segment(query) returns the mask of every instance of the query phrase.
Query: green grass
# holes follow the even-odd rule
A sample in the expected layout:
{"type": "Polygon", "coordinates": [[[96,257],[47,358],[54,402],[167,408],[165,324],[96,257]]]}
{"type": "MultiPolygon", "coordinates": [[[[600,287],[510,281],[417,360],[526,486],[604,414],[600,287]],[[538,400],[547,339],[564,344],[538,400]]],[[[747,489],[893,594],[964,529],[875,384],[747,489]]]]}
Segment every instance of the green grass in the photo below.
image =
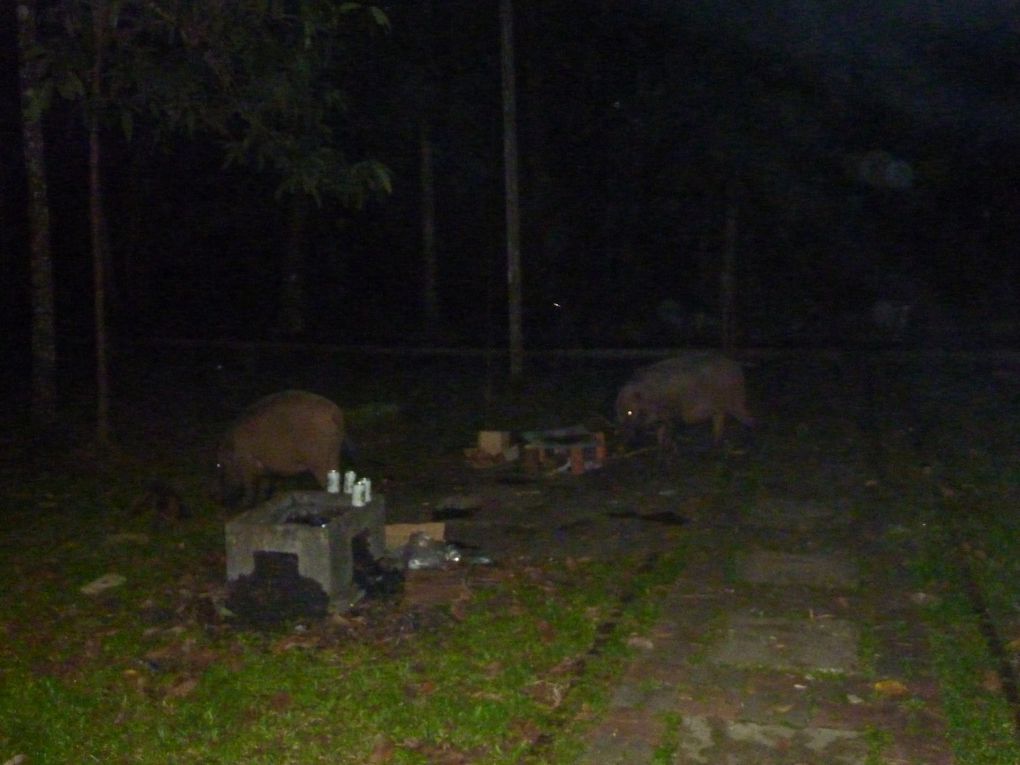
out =
{"type": "MultiPolygon", "coordinates": [[[[609,690],[629,655],[625,639],[656,619],[658,594],[685,566],[687,550],[650,562],[637,555],[608,564],[582,562],[515,570],[474,591],[472,599],[454,614],[447,609],[400,640],[312,625],[305,634],[288,625],[272,632],[248,632],[201,618],[209,593],[223,582],[223,515],[204,498],[211,445],[234,410],[268,390],[260,379],[182,403],[182,410],[162,406],[160,388],[141,392],[131,408],[116,406],[121,454],[101,468],[79,444],[0,463],[0,763],[22,752],[33,763],[366,763],[445,763],[570,763],[582,751],[584,731],[607,706],[609,690]],[[152,477],[174,481],[195,513],[193,519],[159,533],[128,508],[152,477]],[[124,586],[92,598],[79,593],[80,586],[110,571],[127,576],[124,586]],[[145,533],[149,541],[108,542],[120,532],[145,533]]],[[[889,477],[877,488],[905,531],[890,543],[911,556],[918,589],[939,597],[925,616],[952,744],[959,765],[1016,765],[1020,757],[1008,707],[988,681],[996,665],[967,601],[955,551],[965,539],[969,569],[1005,641],[1020,637],[1020,519],[1015,518],[1020,464],[1016,451],[1018,424],[1003,415],[1001,395],[982,390],[964,375],[951,407],[934,395],[920,407],[932,424],[925,444],[937,458],[927,479],[910,438],[901,436],[885,449],[889,477]],[[956,491],[949,506],[937,498],[940,481],[956,491]]],[[[366,378],[361,369],[319,375],[334,385],[307,385],[353,408],[370,405],[351,419],[356,441],[367,434],[385,439],[388,463],[428,474],[422,443],[440,452],[470,446],[476,429],[511,423],[517,427],[565,425],[605,410],[613,389],[611,374],[586,376],[489,401],[481,394],[480,375],[436,391],[420,383],[446,373],[435,363],[366,378]],[[401,416],[390,420],[386,406],[398,402],[401,416]]],[[[744,497],[803,490],[824,499],[831,462],[862,472],[855,424],[819,394],[769,425],[750,459],[708,463],[700,469],[708,498],[705,513],[729,510],[744,497]]],[[[678,724],[669,716],[656,761],[667,762],[677,746],[678,724]]],[[[153,376],[142,382],[168,390],[188,382],[153,376]]],[[[861,655],[870,671],[874,637],[865,633],[861,655]]],[[[876,733],[871,758],[879,762],[885,741],[876,733]]]]}
{"type": "Polygon", "coordinates": [[[135,480],[130,476],[99,491],[93,478],[66,476],[56,493],[47,482],[21,485],[5,497],[7,527],[0,576],[7,583],[0,600],[0,759],[26,753],[32,763],[105,762],[160,763],[365,763],[375,747],[393,747],[390,763],[429,763],[461,755],[486,763],[518,762],[532,752],[535,761],[568,761],[579,745],[577,739],[628,653],[622,640],[656,618],[655,592],[674,578],[684,564],[681,553],[646,565],[638,558],[611,566],[592,562],[506,573],[497,584],[479,590],[464,610],[398,644],[381,639],[328,641],[325,645],[279,650],[294,633],[289,626],[265,634],[197,621],[194,611],[204,592],[222,581],[222,526],[214,509],[200,506],[199,517],[165,534],[151,534],[148,541],[107,542],[112,532],[149,532],[146,523],[125,511],[135,480]],[[127,576],[124,586],[90,598],[78,589],[108,571],[127,576]],[[544,736],[556,741],[536,748],[544,736]]]}
{"type": "Polygon", "coordinates": [[[959,396],[951,408],[942,400],[928,404],[939,411],[939,426],[932,434],[934,494],[917,535],[918,551],[912,563],[918,585],[935,598],[925,614],[935,668],[941,683],[941,695],[956,760],[960,765],[1014,765],[1020,761],[1020,741],[1016,727],[1016,714],[999,689],[1001,658],[993,651],[1020,637],[1020,518],[1017,514],[1017,499],[1020,495],[1020,456],[1016,449],[1020,424],[1005,413],[1016,410],[1015,394],[1011,402],[994,389],[977,384],[969,395],[959,396]],[[996,632],[996,639],[990,644],[982,620],[996,632]]]}

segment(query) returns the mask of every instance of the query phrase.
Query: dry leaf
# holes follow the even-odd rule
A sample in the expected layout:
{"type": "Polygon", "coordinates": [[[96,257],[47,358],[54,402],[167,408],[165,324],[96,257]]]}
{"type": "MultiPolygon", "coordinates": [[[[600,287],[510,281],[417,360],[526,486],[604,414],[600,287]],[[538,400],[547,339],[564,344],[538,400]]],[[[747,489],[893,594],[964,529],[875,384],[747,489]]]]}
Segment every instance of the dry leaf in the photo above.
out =
{"type": "Polygon", "coordinates": [[[484,675],[489,678],[495,678],[503,672],[504,668],[504,664],[499,661],[493,661],[483,666],[482,670],[484,675]]]}
{"type": "Polygon", "coordinates": [[[195,689],[199,682],[197,678],[188,678],[168,688],[166,693],[167,697],[174,698],[183,698],[191,694],[195,689]]]}
{"type": "Polygon", "coordinates": [[[650,650],[654,649],[654,642],[647,637],[637,636],[630,636],[626,642],[627,646],[631,648],[643,650],[650,650]]]}
{"type": "Polygon", "coordinates": [[[1020,638],[1015,638],[1006,643],[1005,648],[1008,651],[1012,653],[1020,653],[1020,638]]]}
{"type": "Polygon", "coordinates": [[[998,673],[993,670],[986,670],[983,676],[981,685],[984,690],[993,693],[1000,693],[1002,689],[1002,682],[998,673]]]}
{"type": "Polygon", "coordinates": [[[555,641],[557,634],[557,630],[545,620],[540,620],[537,624],[537,628],[539,636],[543,643],[550,644],[555,641]]]}
{"type": "Polygon", "coordinates": [[[461,622],[465,621],[468,615],[468,599],[459,599],[450,604],[450,614],[456,621],[461,622]]]}
{"type": "Polygon", "coordinates": [[[385,736],[380,734],[376,736],[371,753],[368,760],[369,765],[384,765],[392,760],[396,750],[395,745],[385,736]]]}
{"type": "Polygon", "coordinates": [[[277,712],[281,712],[291,708],[293,701],[291,695],[285,691],[279,691],[271,696],[268,701],[269,708],[277,712]]]}
{"type": "Polygon", "coordinates": [[[882,680],[874,683],[873,687],[875,691],[884,696],[895,697],[906,695],[909,693],[907,686],[898,680],[882,680]]]}

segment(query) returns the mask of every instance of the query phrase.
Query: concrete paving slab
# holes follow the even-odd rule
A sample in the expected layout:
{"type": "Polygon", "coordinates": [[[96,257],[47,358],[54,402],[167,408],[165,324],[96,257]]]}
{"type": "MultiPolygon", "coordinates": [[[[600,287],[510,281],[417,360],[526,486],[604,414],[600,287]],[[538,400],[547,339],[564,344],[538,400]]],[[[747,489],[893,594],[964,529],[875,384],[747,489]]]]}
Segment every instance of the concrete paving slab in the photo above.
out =
{"type": "Polygon", "coordinates": [[[839,553],[802,554],[757,550],[737,557],[737,574],[742,580],[755,584],[788,585],[803,585],[815,587],[838,589],[855,589],[859,583],[859,572],[856,563],[847,556],[839,553]]]}
{"type": "Polygon", "coordinates": [[[791,763],[802,765],[863,765],[867,761],[868,744],[859,732],[845,730],[821,728],[797,728],[694,716],[682,719],[677,751],[672,761],[674,765],[695,765],[725,763],[729,765],[787,765],[791,763]]]}
{"type": "Polygon", "coordinates": [[[724,637],[709,653],[709,660],[717,663],[740,666],[839,672],[850,673],[858,668],[857,648],[858,644],[858,631],[855,625],[847,621],[833,618],[812,620],[762,617],[749,612],[739,612],[730,616],[728,629],[724,637]]]}
{"type": "Polygon", "coordinates": [[[829,503],[805,500],[777,498],[758,502],[752,505],[743,521],[747,526],[795,531],[810,531],[822,528],[844,528],[852,522],[852,511],[847,503],[839,502],[829,503]]]}
{"type": "Polygon", "coordinates": [[[587,749],[578,761],[578,765],[641,765],[651,762],[661,741],[664,730],[662,722],[641,713],[619,710],[602,721],[592,733],[587,749]]]}

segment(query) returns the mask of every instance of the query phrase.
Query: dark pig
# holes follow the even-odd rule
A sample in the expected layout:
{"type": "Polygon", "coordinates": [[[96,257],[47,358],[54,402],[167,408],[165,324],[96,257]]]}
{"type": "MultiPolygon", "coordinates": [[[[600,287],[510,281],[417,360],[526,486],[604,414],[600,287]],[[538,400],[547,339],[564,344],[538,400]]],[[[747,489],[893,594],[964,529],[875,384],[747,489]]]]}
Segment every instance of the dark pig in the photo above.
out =
{"type": "Polygon", "coordinates": [[[672,423],[679,420],[686,424],[697,424],[712,420],[714,443],[721,441],[727,414],[749,427],[755,423],[746,406],[745,381],[741,366],[733,360],[717,352],[699,352],[668,359],[638,370],[619,392],[616,402],[616,418],[625,437],[632,438],[640,432],[656,429],[660,446],[667,446],[672,423]]]}
{"type": "Polygon", "coordinates": [[[248,408],[226,433],[219,447],[217,465],[220,482],[220,500],[225,504],[253,505],[263,497],[263,490],[272,477],[311,473],[325,490],[328,471],[339,470],[341,450],[344,439],[344,425],[343,414],[337,405],[328,399],[306,391],[289,390],[264,397],[248,408]]]}

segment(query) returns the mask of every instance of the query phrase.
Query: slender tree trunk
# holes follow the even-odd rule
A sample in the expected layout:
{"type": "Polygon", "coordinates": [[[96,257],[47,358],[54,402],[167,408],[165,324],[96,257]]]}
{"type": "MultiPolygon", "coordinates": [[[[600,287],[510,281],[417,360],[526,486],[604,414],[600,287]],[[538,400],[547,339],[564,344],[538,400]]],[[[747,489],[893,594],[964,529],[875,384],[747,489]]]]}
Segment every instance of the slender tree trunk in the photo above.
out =
{"type": "Polygon", "coordinates": [[[723,350],[728,353],[734,350],[736,342],[735,264],[738,235],[738,204],[736,182],[731,182],[727,188],[726,213],[724,235],[723,260],[720,276],[720,293],[722,328],[721,342],[723,350]]]}
{"type": "Polygon", "coordinates": [[[518,154],[516,114],[516,89],[512,0],[500,0],[501,55],[502,73],[502,93],[504,132],[504,150],[508,299],[510,374],[512,384],[519,384],[523,376],[522,283],[521,265],[518,154]]]}
{"type": "Polygon", "coordinates": [[[420,153],[420,176],[422,247],[422,264],[421,305],[427,334],[434,339],[439,339],[444,329],[438,294],[438,260],[436,248],[436,202],[434,156],[434,147],[432,139],[432,123],[437,91],[435,68],[434,39],[436,32],[433,0],[421,0],[422,18],[420,26],[423,30],[422,44],[418,57],[418,68],[421,81],[418,89],[418,133],[420,153]]]}
{"type": "Polygon", "coordinates": [[[293,337],[299,335],[305,330],[306,314],[304,262],[305,232],[307,213],[307,199],[296,194],[291,200],[290,213],[290,228],[288,244],[285,251],[280,314],[277,329],[278,334],[285,337],[293,337]]]}
{"type": "Polygon", "coordinates": [[[436,208],[433,146],[431,141],[428,115],[423,111],[420,117],[419,130],[419,138],[421,158],[421,213],[423,260],[423,275],[422,292],[423,308],[427,329],[433,337],[441,328],[441,319],[438,295],[438,265],[436,249],[436,208]]]}
{"type": "Polygon", "coordinates": [[[98,114],[90,117],[89,132],[89,184],[91,240],[93,253],[93,270],[96,373],[96,438],[99,449],[104,450],[110,445],[109,402],[108,337],[106,319],[106,292],[105,269],[107,259],[104,252],[102,190],[100,173],[101,159],[101,143],[98,114]]]}
{"type": "Polygon", "coordinates": [[[101,0],[93,5],[92,14],[94,49],[91,89],[91,105],[86,105],[89,134],[89,194],[91,243],[93,255],[93,271],[96,374],[96,437],[98,450],[104,451],[110,446],[108,344],[108,330],[106,320],[106,268],[109,261],[106,247],[103,196],[101,177],[101,157],[100,113],[102,102],[102,79],[103,57],[108,26],[108,6],[101,0]]]}
{"type": "Polygon", "coordinates": [[[31,57],[36,38],[36,0],[21,0],[17,6],[19,58],[19,81],[22,110],[22,128],[28,190],[28,211],[30,234],[30,269],[31,291],[32,416],[34,424],[40,427],[50,427],[56,420],[56,354],[53,269],[50,235],[50,213],[45,172],[45,143],[41,121],[33,106],[42,75],[40,61],[31,57]]]}

